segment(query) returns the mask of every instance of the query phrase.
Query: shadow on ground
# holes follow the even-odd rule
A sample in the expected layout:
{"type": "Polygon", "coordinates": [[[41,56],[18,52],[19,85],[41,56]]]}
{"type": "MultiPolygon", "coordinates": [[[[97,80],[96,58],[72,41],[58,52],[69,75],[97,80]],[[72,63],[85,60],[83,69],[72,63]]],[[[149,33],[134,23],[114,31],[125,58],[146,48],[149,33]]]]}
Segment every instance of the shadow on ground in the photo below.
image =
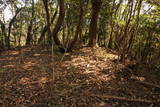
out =
{"type": "Polygon", "coordinates": [[[60,65],[53,65],[59,62],[52,62],[51,52],[45,48],[35,47],[30,48],[26,47],[21,49],[21,55],[19,50],[8,51],[1,54],[0,59],[0,106],[5,107],[69,107],[114,107],[118,106],[129,107],[133,106],[138,107],[148,107],[152,106],[156,107],[160,106],[158,103],[148,103],[144,101],[129,101],[124,99],[106,98],[102,97],[105,95],[110,96],[116,96],[125,98],[130,99],[144,99],[153,101],[159,99],[160,99],[160,92],[154,89],[154,87],[150,87],[140,84],[136,81],[143,81],[147,80],[147,78],[130,69],[126,66],[122,64],[113,62],[113,60],[117,58],[116,54],[109,53],[105,53],[102,48],[95,49],[87,48],[83,48],[78,51],[74,51],[73,53],[67,53],[64,58],[60,65]],[[52,81],[53,73],[53,68],[55,69],[54,74],[56,78],[55,81],[52,81]]]}

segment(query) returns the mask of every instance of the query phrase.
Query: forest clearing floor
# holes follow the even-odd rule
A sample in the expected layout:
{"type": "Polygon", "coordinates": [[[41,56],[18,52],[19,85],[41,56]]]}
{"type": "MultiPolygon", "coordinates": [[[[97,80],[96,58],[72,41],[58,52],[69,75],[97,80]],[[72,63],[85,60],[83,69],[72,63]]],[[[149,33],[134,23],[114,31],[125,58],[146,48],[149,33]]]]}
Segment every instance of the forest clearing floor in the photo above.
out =
{"type": "Polygon", "coordinates": [[[21,50],[21,55],[17,49],[8,51],[1,53],[0,58],[0,107],[160,107],[160,80],[154,74],[148,71],[143,71],[134,69],[128,66],[132,63],[128,61],[125,65],[120,63],[116,61],[118,56],[102,48],[93,48],[85,47],[75,51],[71,53],[66,53],[61,63],[59,65],[58,61],[61,59],[56,56],[57,62],[52,63],[51,51],[41,47],[35,46],[31,48],[27,47],[23,47],[21,50]],[[54,69],[54,75],[57,75],[53,83],[52,79],[53,67],[54,69]]]}

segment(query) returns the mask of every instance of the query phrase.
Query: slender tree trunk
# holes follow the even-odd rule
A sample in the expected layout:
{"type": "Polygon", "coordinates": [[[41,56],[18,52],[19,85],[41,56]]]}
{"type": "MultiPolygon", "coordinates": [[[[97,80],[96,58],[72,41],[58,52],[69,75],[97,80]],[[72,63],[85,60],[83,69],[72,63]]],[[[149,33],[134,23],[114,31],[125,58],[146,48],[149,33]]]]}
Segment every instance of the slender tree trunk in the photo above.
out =
{"type": "MultiPolygon", "coordinates": [[[[38,41],[38,44],[40,44],[44,38],[46,33],[48,29],[48,25],[45,25],[43,29],[42,30],[41,35],[38,41]]],[[[52,18],[51,19],[50,25],[51,23],[52,25],[56,17],[57,13],[57,12],[56,10],[52,18]]]]}
{"type": "Polygon", "coordinates": [[[4,38],[5,40],[7,36],[6,35],[6,30],[5,25],[0,19],[1,28],[2,34],[1,43],[2,41],[1,46],[1,48],[4,48],[5,42],[4,38]]]}
{"type": "Polygon", "coordinates": [[[26,41],[26,45],[31,45],[32,38],[33,34],[33,24],[35,13],[35,8],[34,7],[35,3],[34,5],[34,0],[32,0],[32,18],[28,27],[27,37],[26,41]]]}
{"type": "Polygon", "coordinates": [[[69,24],[67,24],[67,36],[65,42],[65,46],[68,47],[69,39],[69,38],[71,35],[71,30],[69,29],[71,29],[69,24]]]}
{"type": "Polygon", "coordinates": [[[58,33],[64,21],[65,11],[64,4],[64,0],[58,0],[59,8],[59,16],[56,24],[52,34],[54,39],[54,41],[57,46],[60,45],[61,46],[62,45],[58,37],[58,33]]]}
{"type": "Polygon", "coordinates": [[[38,44],[42,44],[41,43],[44,38],[47,31],[47,25],[45,25],[42,29],[40,39],[39,37],[38,44]]]}
{"type": "Polygon", "coordinates": [[[48,40],[47,40],[49,44],[52,44],[51,37],[51,28],[50,30],[51,23],[50,18],[50,14],[48,6],[48,0],[43,0],[43,2],[45,9],[47,22],[47,26],[48,36],[48,40]]]}
{"type": "Polygon", "coordinates": [[[131,32],[131,37],[129,41],[129,44],[127,49],[127,53],[129,53],[131,48],[132,48],[135,36],[137,35],[139,26],[140,12],[142,5],[143,0],[139,0],[139,2],[138,0],[135,7],[134,15],[136,12],[137,9],[137,12],[135,25],[133,28],[131,32]],[[136,8],[137,5],[139,7],[136,8]]]}
{"type": "Polygon", "coordinates": [[[17,36],[15,29],[13,31],[14,42],[14,46],[17,46],[17,38],[16,34],[17,36]]]}
{"type": "Polygon", "coordinates": [[[91,47],[96,45],[97,41],[96,42],[97,34],[97,26],[98,18],[101,6],[101,0],[91,0],[92,6],[92,13],[90,26],[89,31],[89,41],[88,46],[92,46],[91,47]]]}
{"type": "Polygon", "coordinates": [[[132,0],[128,1],[128,3],[129,9],[127,14],[125,27],[124,30],[124,35],[123,33],[121,48],[122,48],[121,53],[121,54],[120,57],[121,55],[120,60],[121,62],[125,63],[125,59],[127,50],[128,36],[128,32],[130,23],[131,21],[133,10],[133,2],[135,1],[132,0]]]}
{"type": "Polygon", "coordinates": [[[63,28],[62,41],[64,47],[65,44],[65,25],[63,28]]]}
{"type": "MultiPolygon", "coordinates": [[[[113,36],[114,33],[114,27],[115,25],[113,20],[115,19],[113,19],[117,11],[117,8],[114,15],[113,13],[115,12],[113,12],[116,7],[116,4],[115,2],[117,1],[114,0],[113,3],[111,10],[110,10],[112,13],[110,17],[110,19],[111,25],[110,23],[111,28],[110,37],[108,45],[108,48],[113,49],[114,43],[113,45],[114,39],[113,41],[114,37],[113,38],[114,34],[113,36]]],[[[118,6],[117,6],[118,9],[120,7],[118,6]]],[[[121,1],[120,2],[121,4],[121,1]]],[[[119,4],[118,3],[118,5],[119,5],[119,4]]]]}
{"type": "Polygon", "coordinates": [[[114,30],[113,26],[115,25],[111,25],[111,31],[109,40],[108,47],[108,48],[113,49],[113,28],[114,30]]]}
{"type": "Polygon", "coordinates": [[[71,43],[68,49],[68,51],[71,51],[78,39],[78,37],[81,33],[82,29],[82,25],[83,15],[83,1],[81,0],[79,0],[79,7],[80,9],[79,14],[79,18],[77,26],[75,33],[75,35],[74,39],[71,43]]]}
{"type": "Polygon", "coordinates": [[[11,29],[14,22],[17,16],[20,12],[22,9],[21,7],[20,9],[18,9],[16,13],[15,14],[15,15],[11,20],[9,23],[8,31],[7,44],[8,49],[10,49],[10,39],[11,29]]]}
{"type": "MultiPolygon", "coordinates": [[[[147,62],[147,58],[149,55],[150,52],[151,54],[150,48],[151,50],[153,36],[154,33],[152,31],[148,31],[148,37],[146,38],[146,42],[144,46],[144,49],[142,50],[141,61],[142,62],[147,62]]],[[[141,45],[141,47],[142,47],[142,46],[141,45]]]]}

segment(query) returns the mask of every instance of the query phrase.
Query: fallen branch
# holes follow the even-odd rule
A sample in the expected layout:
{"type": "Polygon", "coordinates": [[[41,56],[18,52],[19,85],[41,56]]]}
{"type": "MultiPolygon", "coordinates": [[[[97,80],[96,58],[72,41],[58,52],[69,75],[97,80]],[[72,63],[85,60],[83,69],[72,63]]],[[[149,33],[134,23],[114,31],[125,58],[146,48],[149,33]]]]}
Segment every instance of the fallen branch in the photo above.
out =
{"type": "Polygon", "coordinates": [[[160,104],[160,100],[158,101],[151,100],[141,99],[134,99],[130,98],[120,97],[108,95],[94,95],[94,94],[90,96],[95,97],[104,98],[111,99],[120,100],[130,102],[138,102],[143,103],[156,104],[160,104]]]}
{"type": "Polygon", "coordinates": [[[141,81],[137,81],[140,83],[144,85],[147,85],[152,87],[159,88],[160,90],[160,86],[158,85],[147,82],[141,81]]]}

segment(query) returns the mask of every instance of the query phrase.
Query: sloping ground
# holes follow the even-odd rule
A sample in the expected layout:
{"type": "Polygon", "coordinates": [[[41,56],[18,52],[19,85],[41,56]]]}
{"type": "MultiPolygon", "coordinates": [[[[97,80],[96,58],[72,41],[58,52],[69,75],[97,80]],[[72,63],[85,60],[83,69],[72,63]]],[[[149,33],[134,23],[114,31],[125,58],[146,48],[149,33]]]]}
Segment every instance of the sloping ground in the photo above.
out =
{"type": "Polygon", "coordinates": [[[17,50],[9,51],[2,53],[0,57],[0,106],[5,107],[160,107],[160,81],[154,78],[154,76],[146,76],[141,72],[136,70],[134,71],[129,65],[129,61],[126,65],[116,62],[118,56],[109,52],[102,48],[83,48],[70,54],[56,56],[55,58],[57,62],[52,62],[52,58],[49,50],[43,48],[37,47],[27,48],[29,47],[23,47],[21,52],[17,50]],[[54,81],[52,81],[54,71],[54,81]],[[62,57],[63,61],[60,61],[62,57]]]}

